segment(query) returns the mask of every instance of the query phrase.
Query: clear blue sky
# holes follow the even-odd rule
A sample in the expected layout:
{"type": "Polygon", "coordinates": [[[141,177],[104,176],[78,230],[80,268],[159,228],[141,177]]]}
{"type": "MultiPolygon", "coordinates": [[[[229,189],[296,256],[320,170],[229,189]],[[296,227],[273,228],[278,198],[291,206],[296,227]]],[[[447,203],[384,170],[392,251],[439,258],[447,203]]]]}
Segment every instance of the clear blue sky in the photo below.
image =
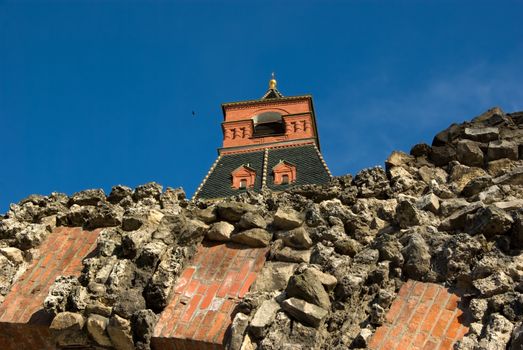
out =
{"type": "Polygon", "coordinates": [[[88,188],[102,188],[108,192],[114,184],[133,186],[151,181],[174,187],[182,186],[190,196],[213,162],[221,142],[221,103],[262,97],[271,72],[275,70],[283,95],[313,94],[323,154],[334,175],[353,174],[366,167],[381,164],[393,149],[408,151],[415,142],[431,142],[433,135],[453,122],[466,120],[497,104],[507,111],[523,110],[523,1],[514,1],[359,1],[333,2],[315,1],[207,2],[195,1],[0,1],[0,212],[31,193],[47,194],[53,191],[71,193],[88,188]]]}

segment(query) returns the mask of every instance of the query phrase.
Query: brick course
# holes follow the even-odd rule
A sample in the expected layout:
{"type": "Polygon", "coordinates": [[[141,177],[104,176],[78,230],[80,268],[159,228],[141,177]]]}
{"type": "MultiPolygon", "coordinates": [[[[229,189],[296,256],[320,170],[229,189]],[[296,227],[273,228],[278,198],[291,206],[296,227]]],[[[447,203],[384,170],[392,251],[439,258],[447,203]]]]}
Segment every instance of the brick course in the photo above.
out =
{"type": "Polygon", "coordinates": [[[231,243],[226,244],[205,242],[199,247],[195,256],[179,277],[174,288],[174,292],[169,304],[163,311],[155,328],[152,344],[154,349],[204,349],[222,349],[229,329],[234,308],[248,291],[263,266],[268,248],[253,248],[231,243]]]}
{"type": "Polygon", "coordinates": [[[453,349],[453,345],[465,335],[468,331],[463,311],[460,307],[460,297],[450,292],[442,286],[431,283],[425,283],[409,280],[403,285],[385,317],[386,323],[378,328],[369,343],[368,348],[375,350],[414,350],[423,349],[446,350],[453,349]]]}
{"type": "Polygon", "coordinates": [[[79,276],[82,269],[82,260],[96,248],[96,240],[101,230],[87,231],[77,228],[58,227],[42,243],[38,249],[39,256],[35,258],[22,275],[12,286],[4,301],[0,306],[0,349],[5,350],[36,349],[55,349],[48,327],[53,318],[43,310],[43,303],[51,286],[59,275],[70,275],[79,276]]]}

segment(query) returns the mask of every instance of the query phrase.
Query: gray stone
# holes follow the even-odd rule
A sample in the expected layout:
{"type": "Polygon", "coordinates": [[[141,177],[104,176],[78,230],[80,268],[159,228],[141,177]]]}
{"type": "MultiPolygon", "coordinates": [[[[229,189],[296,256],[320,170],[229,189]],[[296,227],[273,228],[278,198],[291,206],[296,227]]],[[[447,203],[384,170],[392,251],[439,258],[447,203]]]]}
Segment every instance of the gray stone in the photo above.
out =
{"type": "Polygon", "coordinates": [[[231,236],[231,240],[234,242],[247,245],[253,247],[264,247],[268,246],[272,238],[272,234],[263,229],[255,228],[240,232],[231,236]]]}
{"type": "Polygon", "coordinates": [[[328,314],[328,311],[320,307],[297,298],[291,298],[286,300],[282,304],[282,308],[293,317],[299,321],[305,324],[313,327],[318,328],[323,320],[328,314]]]}
{"type": "Polygon", "coordinates": [[[469,167],[461,164],[457,164],[453,166],[451,172],[450,170],[449,182],[451,182],[451,188],[456,192],[454,193],[459,193],[463,191],[464,187],[472,180],[478,177],[486,176],[487,174],[483,169],[476,167],[469,167]]]}
{"type": "Polygon", "coordinates": [[[475,142],[466,140],[462,140],[458,142],[456,150],[457,156],[457,160],[464,165],[482,167],[484,162],[484,155],[478,144],[475,142]]]}
{"type": "Polygon", "coordinates": [[[512,323],[503,316],[499,314],[491,314],[489,322],[486,327],[484,336],[479,342],[479,349],[500,350],[505,350],[510,340],[511,335],[514,327],[512,323]]]}
{"type": "Polygon", "coordinates": [[[259,338],[263,337],[271,324],[272,324],[280,307],[280,305],[274,299],[270,299],[263,302],[254,315],[250,323],[249,328],[250,332],[254,337],[259,338]]]}
{"type": "Polygon", "coordinates": [[[113,204],[117,204],[125,198],[129,198],[132,194],[132,189],[129,187],[121,185],[117,185],[113,187],[112,188],[111,192],[107,198],[108,201],[113,204]]]}
{"type": "Polygon", "coordinates": [[[475,195],[481,192],[492,185],[492,178],[489,176],[482,176],[473,179],[466,184],[461,193],[462,196],[466,197],[470,197],[475,195]]]}
{"type": "Polygon", "coordinates": [[[213,223],[217,220],[216,207],[212,206],[211,206],[204,209],[198,209],[196,212],[196,216],[201,220],[207,224],[209,224],[213,223]]]}
{"type": "Polygon", "coordinates": [[[500,209],[505,210],[514,210],[523,208],[523,199],[515,199],[509,201],[497,202],[493,203],[494,206],[500,209]]]}
{"type": "Polygon", "coordinates": [[[117,315],[113,315],[109,320],[109,324],[107,326],[107,332],[111,340],[113,345],[116,350],[131,350],[135,349],[134,342],[133,342],[131,325],[130,321],[121,317],[117,315]]]}
{"type": "Polygon", "coordinates": [[[85,320],[83,316],[77,313],[69,312],[61,312],[55,316],[49,328],[52,335],[57,346],[62,347],[69,347],[67,346],[77,347],[86,346],[89,342],[87,335],[82,330],[84,326],[85,320]]]}
{"type": "Polygon", "coordinates": [[[282,239],[285,245],[292,248],[301,249],[309,249],[313,243],[307,231],[304,227],[299,227],[288,231],[280,232],[277,236],[282,239]]]}
{"type": "Polygon", "coordinates": [[[431,193],[430,193],[423,196],[417,200],[416,205],[419,209],[429,211],[434,213],[437,214],[440,206],[439,199],[435,194],[431,193]]]}
{"type": "Polygon", "coordinates": [[[311,269],[305,269],[303,272],[293,275],[290,279],[286,289],[287,296],[296,297],[322,307],[325,309],[330,309],[330,302],[329,297],[318,276],[318,275],[311,271],[311,269]]]}
{"type": "Polygon", "coordinates": [[[13,247],[2,247],[4,248],[0,248],[0,254],[4,256],[10,261],[14,264],[17,265],[21,264],[24,260],[22,251],[20,249],[13,247]]]}
{"type": "Polygon", "coordinates": [[[443,166],[456,159],[456,152],[453,147],[447,146],[433,146],[430,153],[430,160],[437,166],[443,166]]]}
{"type": "Polygon", "coordinates": [[[480,292],[482,296],[486,297],[490,297],[494,295],[501,294],[509,291],[513,283],[512,279],[503,272],[500,271],[485,278],[473,281],[474,287],[480,292]]]}
{"type": "Polygon", "coordinates": [[[179,203],[186,198],[185,192],[182,188],[178,188],[174,189],[175,188],[168,187],[165,192],[160,195],[160,204],[163,209],[169,209],[173,210],[177,215],[181,210],[179,203]]]}
{"type": "Polygon", "coordinates": [[[131,322],[135,341],[141,342],[149,345],[154,329],[154,327],[158,319],[158,317],[153,311],[149,309],[141,310],[136,312],[132,315],[131,322]]]}
{"type": "Polygon", "coordinates": [[[245,213],[250,212],[256,212],[258,208],[250,204],[237,202],[222,202],[217,204],[216,208],[218,215],[220,218],[230,222],[238,222],[245,213]]]}
{"type": "Polygon", "coordinates": [[[497,185],[523,185],[523,167],[517,167],[505,174],[497,177],[493,179],[493,183],[497,185]]]}
{"type": "Polygon", "coordinates": [[[46,229],[45,225],[37,224],[29,224],[21,230],[15,234],[16,243],[17,247],[24,251],[33,248],[37,247],[45,238],[50,232],[46,229]]]}
{"type": "Polygon", "coordinates": [[[507,158],[513,160],[518,160],[518,144],[511,141],[503,140],[497,141],[490,141],[487,152],[487,157],[488,161],[499,160],[497,159],[507,158]]]}
{"type": "Polygon", "coordinates": [[[100,202],[106,201],[106,197],[104,191],[101,189],[89,189],[87,190],[81,191],[73,194],[70,199],[69,205],[77,204],[76,205],[84,206],[88,205],[95,206],[100,202]]]}
{"type": "Polygon", "coordinates": [[[256,213],[250,212],[248,212],[241,216],[239,223],[238,222],[239,227],[244,228],[242,229],[259,228],[265,229],[268,226],[264,218],[260,215],[256,213]]]}
{"type": "Polygon", "coordinates": [[[163,188],[162,186],[154,182],[149,182],[151,183],[144,184],[137,187],[135,189],[132,195],[134,201],[138,201],[142,200],[146,198],[151,198],[159,201],[163,188]]]}
{"type": "Polygon", "coordinates": [[[401,250],[405,261],[403,266],[403,270],[407,277],[417,280],[425,280],[430,272],[430,262],[431,256],[427,244],[419,234],[415,233],[410,236],[408,240],[408,244],[401,250]]]}
{"type": "Polygon", "coordinates": [[[209,231],[207,233],[207,239],[217,241],[229,241],[231,237],[231,235],[234,230],[234,225],[231,224],[225,221],[219,221],[221,222],[214,223],[211,227],[209,231]]]}
{"type": "Polygon", "coordinates": [[[419,213],[415,206],[411,202],[404,200],[399,202],[396,208],[396,212],[395,219],[396,223],[402,228],[407,228],[412,226],[416,226],[421,224],[421,218],[419,213]]]}
{"type": "Polygon", "coordinates": [[[513,218],[503,210],[498,208],[495,206],[489,206],[484,208],[479,209],[473,217],[470,226],[468,226],[467,230],[471,235],[482,234],[488,238],[496,235],[503,234],[509,230],[513,222],[513,218]]]}
{"type": "Polygon", "coordinates": [[[418,173],[421,178],[425,183],[429,184],[434,180],[439,184],[443,184],[447,182],[447,179],[448,175],[446,171],[438,167],[433,167],[423,166],[419,168],[418,173]]]}
{"type": "Polygon", "coordinates": [[[457,230],[461,230],[465,225],[467,215],[471,214],[484,206],[482,202],[474,202],[456,211],[451,215],[441,222],[439,229],[445,231],[457,230]]]}
{"type": "Polygon", "coordinates": [[[267,261],[261,271],[258,275],[254,284],[253,289],[254,291],[269,292],[276,290],[282,290],[286,287],[289,280],[296,270],[297,264],[293,263],[281,262],[267,261]]]}
{"type": "Polygon", "coordinates": [[[290,208],[278,208],[274,216],[273,221],[273,225],[278,228],[284,230],[289,230],[301,226],[304,220],[300,213],[290,208]]]}
{"type": "Polygon", "coordinates": [[[499,136],[499,129],[496,127],[476,127],[474,128],[465,128],[464,133],[464,137],[471,140],[482,142],[487,142],[497,140],[499,136]]]}
{"type": "Polygon", "coordinates": [[[313,267],[311,267],[306,270],[308,270],[313,274],[315,275],[317,279],[321,282],[325,289],[329,290],[329,291],[334,289],[337,283],[337,281],[336,277],[330,274],[326,273],[323,272],[313,267]]]}
{"type": "Polygon", "coordinates": [[[512,333],[511,340],[512,338],[510,345],[511,349],[523,349],[523,322],[518,322],[515,326],[512,333]]]}
{"type": "Polygon", "coordinates": [[[274,260],[285,262],[298,263],[310,263],[311,251],[309,250],[299,250],[293,249],[289,247],[282,247],[279,249],[274,249],[272,253],[274,260]]]}
{"type": "Polygon", "coordinates": [[[98,345],[110,347],[112,343],[108,336],[106,331],[109,319],[100,315],[92,314],[87,318],[87,329],[88,333],[98,345]]]}
{"type": "Polygon", "coordinates": [[[232,322],[231,327],[231,334],[228,346],[228,350],[243,350],[242,343],[243,345],[246,330],[249,324],[249,317],[239,311],[235,316],[232,322]]]}

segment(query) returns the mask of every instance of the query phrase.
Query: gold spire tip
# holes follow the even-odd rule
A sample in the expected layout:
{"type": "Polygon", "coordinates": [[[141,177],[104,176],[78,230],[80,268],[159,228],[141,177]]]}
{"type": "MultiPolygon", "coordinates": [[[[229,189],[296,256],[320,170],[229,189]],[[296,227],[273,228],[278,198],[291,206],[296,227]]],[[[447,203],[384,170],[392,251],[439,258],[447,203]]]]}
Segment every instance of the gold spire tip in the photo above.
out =
{"type": "Polygon", "coordinates": [[[277,81],[276,81],[274,72],[272,72],[271,76],[271,80],[269,82],[269,89],[276,89],[277,81]]]}

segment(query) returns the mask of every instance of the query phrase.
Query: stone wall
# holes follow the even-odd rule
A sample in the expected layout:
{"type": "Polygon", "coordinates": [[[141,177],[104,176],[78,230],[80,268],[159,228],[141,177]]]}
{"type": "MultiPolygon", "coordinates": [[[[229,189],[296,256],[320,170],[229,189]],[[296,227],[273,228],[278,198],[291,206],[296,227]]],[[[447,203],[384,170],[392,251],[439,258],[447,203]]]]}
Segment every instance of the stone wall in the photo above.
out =
{"type": "Polygon", "coordinates": [[[176,296],[175,288],[178,278],[194,261],[193,257],[198,247],[211,241],[267,249],[266,260],[249,292],[236,300],[223,344],[230,349],[339,349],[368,347],[375,331],[387,323],[386,317],[403,284],[409,280],[439,285],[458,295],[464,316],[460,324],[469,332],[455,341],[457,349],[520,349],[523,341],[523,160],[523,113],[506,114],[497,107],[463,124],[454,124],[436,135],[431,145],[416,144],[409,153],[393,152],[385,162],[385,168],[377,167],[363,170],[354,177],[348,175],[335,178],[327,185],[306,185],[283,192],[246,193],[218,201],[187,201],[182,190],[162,189],[158,184],[147,184],[134,189],[116,185],[107,197],[101,190],[82,191],[70,197],[56,193],[49,196],[32,196],[11,207],[0,221],[0,294],[7,297],[28,266],[39,257],[40,246],[57,226],[82,227],[86,230],[100,229],[95,252],[83,260],[81,274],[56,279],[42,305],[50,319],[49,333],[55,346],[112,347],[118,349],[149,349],[155,328],[176,296]]]}

